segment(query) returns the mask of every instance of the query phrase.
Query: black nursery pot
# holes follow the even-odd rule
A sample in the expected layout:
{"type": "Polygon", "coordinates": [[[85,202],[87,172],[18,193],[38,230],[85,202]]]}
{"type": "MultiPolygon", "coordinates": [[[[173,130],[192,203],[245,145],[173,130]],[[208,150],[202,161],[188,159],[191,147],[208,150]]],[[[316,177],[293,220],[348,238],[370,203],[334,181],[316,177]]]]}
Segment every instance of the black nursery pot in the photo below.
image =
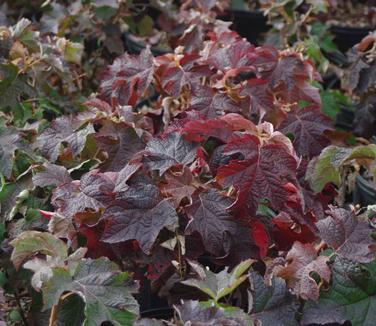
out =
{"type": "Polygon", "coordinates": [[[355,115],[354,111],[350,109],[345,106],[341,106],[340,108],[340,112],[337,114],[335,122],[335,126],[342,129],[346,131],[352,131],[354,127],[353,123],[355,116],[355,115]]]}
{"type": "Polygon", "coordinates": [[[353,200],[354,204],[359,204],[363,207],[376,204],[376,185],[373,183],[365,179],[363,176],[359,175],[358,177],[357,175],[355,187],[353,195],[353,200]]]}
{"type": "Polygon", "coordinates": [[[145,279],[142,287],[140,292],[137,296],[138,301],[140,305],[140,311],[142,318],[169,319],[173,317],[173,310],[168,304],[167,299],[161,298],[156,294],[152,292],[151,285],[149,280],[145,279]]]}
{"type": "MultiPolygon", "coordinates": [[[[358,177],[357,175],[355,187],[353,194],[353,201],[355,204],[359,204],[363,207],[370,205],[376,204],[376,184],[364,178],[363,176],[359,175],[358,177]]],[[[370,142],[374,144],[376,144],[376,135],[375,135],[371,137],[370,142]]]]}
{"type": "Polygon", "coordinates": [[[331,26],[330,29],[331,32],[334,36],[334,43],[336,44],[340,51],[345,52],[361,41],[364,37],[368,35],[371,29],[367,28],[345,27],[339,26],[331,26]]]}
{"type": "Polygon", "coordinates": [[[272,27],[267,24],[267,19],[261,12],[255,11],[234,10],[230,10],[225,12],[223,16],[219,17],[221,20],[233,22],[232,29],[239,33],[243,37],[253,44],[258,44],[258,40],[262,33],[266,32],[272,27]]]}

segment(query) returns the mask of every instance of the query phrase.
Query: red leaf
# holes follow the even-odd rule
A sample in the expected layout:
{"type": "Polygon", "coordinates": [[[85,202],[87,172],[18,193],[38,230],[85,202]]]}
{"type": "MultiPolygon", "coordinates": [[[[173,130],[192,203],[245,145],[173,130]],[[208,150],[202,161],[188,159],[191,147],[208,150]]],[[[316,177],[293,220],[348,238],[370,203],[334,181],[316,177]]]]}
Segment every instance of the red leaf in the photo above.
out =
{"type": "Polygon", "coordinates": [[[233,200],[227,197],[220,195],[215,189],[211,189],[207,191],[195,194],[192,201],[192,205],[186,207],[186,212],[190,220],[186,229],[186,234],[192,234],[193,232],[197,232],[201,235],[205,248],[214,255],[219,255],[223,247],[226,237],[236,232],[236,224],[231,215],[228,211],[228,207],[232,204],[233,200]]]}
{"type": "Polygon", "coordinates": [[[369,263],[375,258],[376,248],[376,241],[372,239],[371,234],[374,231],[367,222],[359,220],[352,211],[348,211],[342,208],[337,208],[332,207],[326,212],[329,215],[316,223],[321,237],[329,246],[336,250],[337,254],[349,260],[362,263],[369,263]]]}
{"type": "Polygon", "coordinates": [[[130,55],[126,53],[122,56],[116,59],[112,65],[107,68],[102,77],[100,88],[101,96],[110,102],[113,107],[120,105],[135,105],[138,100],[145,92],[152,80],[154,70],[153,55],[148,47],[137,56],[130,55]]]}
{"type": "Polygon", "coordinates": [[[212,88],[208,86],[195,85],[192,90],[190,102],[190,108],[194,110],[199,111],[202,116],[208,119],[218,117],[224,113],[233,112],[241,113],[242,111],[246,111],[249,104],[245,101],[240,99],[236,101],[232,98],[225,92],[216,91],[212,88]]]}
{"type": "Polygon", "coordinates": [[[200,65],[196,62],[202,57],[196,54],[187,54],[180,56],[173,54],[167,54],[156,58],[158,66],[156,71],[156,75],[161,85],[162,91],[167,93],[167,94],[178,98],[182,94],[183,87],[187,87],[188,89],[192,89],[192,85],[199,82],[199,78],[210,75],[210,71],[207,65],[200,65]]]}
{"type": "Polygon", "coordinates": [[[163,192],[169,194],[172,198],[176,208],[178,207],[183,199],[186,198],[188,199],[189,203],[192,203],[192,195],[196,188],[192,185],[193,181],[193,176],[190,170],[185,167],[181,173],[174,173],[170,172],[165,174],[166,183],[161,186],[163,192]]]}
{"type": "Polygon", "coordinates": [[[142,162],[150,169],[159,171],[161,176],[165,172],[170,168],[176,166],[185,166],[193,162],[197,153],[197,146],[193,143],[184,140],[182,136],[177,133],[169,133],[165,139],[154,138],[149,141],[143,153],[143,158],[142,162]]]}
{"type": "Polygon", "coordinates": [[[186,123],[182,131],[186,139],[190,141],[200,142],[210,137],[214,137],[219,139],[225,142],[232,134],[232,130],[229,124],[222,120],[218,119],[212,119],[214,120],[196,121],[191,121],[186,123]]]}
{"type": "Polygon", "coordinates": [[[137,240],[145,253],[150,254],[153,245],[160,232],[164,228],[168,228],[172,230],[177,226],[178,218],[177,214],[173,206],[166,200],[162,200],[155,204],[153,202],[155,198],[150,201],[148,192],[136,191],[136,198],[130,198],[126,195],[104,211],[104,218],[106,221],[106,225],[102,241],[109,243],[117,243],[129,240],[137,240]],[[136,203],[130,204],[129,199],[136,203]]]}
{"type": "Polygon", "coordinates": [[[251,114],[254,114],[259,117],[260,121],[266,114],[274,109],[274,101],[273,94],[270,89],[270,87],[267,80],[259,79],[254,79],[247,80],[247,84],[243,88],[240,93],[240,95],[250,97],[250,110],[251,114]]]}
{"type": "Polygon", "coordinates": [[[264,225],[256,220],[252,220],[251,223],[251,235],[256,245],[259,247],[260,257],[263,258],[267,255],[267,252],[269,244],[269,237],[264,225]]]}
{"type": "Polygon", "coordinates": [[[271,207],[277,210],[283,208],[289,194],[282,186],[289,182],[297,184],[296,175],[297,162],[293,156],[287,152],[285,145],[275,144],[265,145],[261,146],[258,140],[255,136],[247,135],[243,135],[235,138],[226,146],[225,153],[232,154],[237,152],[243,154],[245,159],[241,161],[232,160],[229,164],[219,167],[216,179],[223,185],[227,187],[233,186],[238,192],[238,196],[237,205],[247,205],[253,214],[262,198],[268,200],[271,207]]]}
{"type": "Polygon", "coordinates": [[[273,218],[272,222],[274,225],[272,232],[276,245],[278,250],[289,250],[295,241],[298,241],[302,243],[310,243],[316,240],[316,235],[313,233],[311,228],[306,225],[301,225],[294,221],[289,214],[285,212],[280,212],[277,216],[273,218]]]}
{"type": "Polygon", "coordinates": [[[135,130],[124,123],[115,123],[107,121],[95,136],[95,139],[98,146],[108,157],[105,163],[102,167],[103,170],[114,171],[120,171],[134,156],[137,153],[145,148],[145,143],[139,136],[135,130]]]}
{"type": "Polygon", "coordinates": [[[299,242],[295,242],[292,248],[288,253],[286,257],[288,265],[278,269],[276,275],[285,279],[287,283],[288,287],[292,288],[297,295],[306,300],[310,299],[316,301],[319,297],[319,286],[311,275],[314,272],[320,277],[322,281],[329,282],[331,274],[331,271],[327,264],[329,257],[323,256],[318,256],[314,247],[310,244],[302,244],[299,242]]]}
{"type": "Polygon", "coordinates": [[[320,104],[321,100],[318,88],[313,87],[309,82],[314,77],[314,68],[310,63],[301,59],[298,53],[283,53],[280,57],[278,64],[268,80],[271,88],[281,99],[288,103],[297,103],[302,100],[304,100],[310,103],[315,103],[320,104]]]}
{"type": "Polygon", "coordinates": [[[213,137],[223,141],[223,142],[227,142],[232,135],[234,131],[239,130],[243,130],[256,131],[256,126],[250,121],[246,119],[240,115],[235,113],[231,113],[225,115],[220,118],[207,120],[195,120],[187,122],[183,127],[182,132],[188,140],[199,142],[203,141],[210,137],[213,137]]]}
{"type": "Polygon", "coordinates": [[[329,140],[323,133],[328,130],[333,130],[330,119],[322,114],[320,113],[320,107],[314,105],[302,108],[297,107],[292,111],[287,114],[287,118],[281,125],[279,129],[285,134],[292,134],[294,137],[293,144],[296,152],[300,155],[310,158],[319,154],[323,149],[323,148],[329,144],[329,140]]]}

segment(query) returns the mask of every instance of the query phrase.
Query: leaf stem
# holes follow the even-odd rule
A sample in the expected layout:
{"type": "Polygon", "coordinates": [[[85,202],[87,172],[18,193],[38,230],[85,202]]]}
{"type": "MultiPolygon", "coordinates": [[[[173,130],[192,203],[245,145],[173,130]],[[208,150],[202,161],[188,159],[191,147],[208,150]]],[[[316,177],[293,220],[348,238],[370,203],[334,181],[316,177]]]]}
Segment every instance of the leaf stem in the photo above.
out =
{"type": "Polygon", "coordinates": [[[327,244],[323,241],[322,241],[316,246],[315,247],[316,252],[318,252],[322,250],[326,245],[327,244]]]}
{"type": "Polygon", "coordinates": [[[59,298],[59,302],[52,307],[50,316],[49,321],[49,326],[55,326],[58,314],[58,310],[59,304],[63,301],[68,297],[73,294],[75,293],[73,292],[69,292],[65,294],[64,294],[59,298]]]}
{"type": "Polygon", "coordinates": [[[57,315],[58,311],[58,304],[54,304],[56,305],[52,305],[54,306],[52,307],[50,316],[49,321],[49,326],[55,326],[56,324],[57,315]]]}

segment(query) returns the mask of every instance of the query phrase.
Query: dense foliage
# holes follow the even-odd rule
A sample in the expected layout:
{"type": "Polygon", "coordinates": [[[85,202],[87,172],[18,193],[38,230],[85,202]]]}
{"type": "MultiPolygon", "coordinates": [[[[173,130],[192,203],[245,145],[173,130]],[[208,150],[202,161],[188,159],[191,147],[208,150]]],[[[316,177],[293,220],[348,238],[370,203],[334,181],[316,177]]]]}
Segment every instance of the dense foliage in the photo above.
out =
{"type": "MultiPolygon", "coordinates": [[[[297,325],[329,324],[373,325],[376,313],[375,206],[364,208],[347,204],[357,175],[367,175],[371,181],[376,172],[376,145],[335,130],[332,119],[323,114],[319,84],[322,80],[312,61],[296,49],[279,50],[269,45],[254,46],[230,29],[229,24],[215,18],[223,8],[223,3],[214,1],[185,1],[177,10],[175,19],[181,30],[168,40],[171,51],[158,54],[152,46],[141,44],[139,54],[123,53],[107,66],[120,49],[111,42],[120,40],[120,36],[101,35],[101,28],[111,22],[118,32],[125,21],[136,30],[137,19],[131,22],[133,6],[107,1],[78,1],[73,4],[47,1],[42,17],[36,22],[23,18],[13,25],[0,27],[0,103],[1,241],[0,305],[5,306],[4,294],[17,304],[25,325],[100,325],[107,322],[117,325],[297,325]],[[149,302],[152,295],[165,299],[165,309],[163,316],[150,314],[155,307],[149,302]],[[85,43],[89,35],[98,37],[95,52],[85,43]],[[58,25],[51,25],[56,12],[61,12],[58,25]],[[162,317],[168,321],[146,317],[162,317]]],[[[374,115],[374,94],[375,38],[370,36],[354,49],[343,88],[358,95],[364,108],[374,115]]],[[[12,19],[12,7],[7,18],[12,19]]]]}

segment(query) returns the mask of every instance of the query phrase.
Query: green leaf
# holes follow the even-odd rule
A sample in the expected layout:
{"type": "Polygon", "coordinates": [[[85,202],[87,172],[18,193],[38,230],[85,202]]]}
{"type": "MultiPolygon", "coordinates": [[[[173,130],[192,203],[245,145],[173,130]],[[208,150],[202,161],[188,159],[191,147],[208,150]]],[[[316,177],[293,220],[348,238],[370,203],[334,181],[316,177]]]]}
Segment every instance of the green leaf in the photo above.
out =
{"type": "Polygon", "coordinates": [[[139,313],[138,303],[132,295],[137,290],[137,286],[131,284],[131,280],[128,273],[122,273],[116,265],[106,258],[103,257],[95,260],[89,259],[81,260],[72,276],[66,269],[56,267],[53,271],[53,276],[44,285],[43,289],[44,308],[48,309],[57,304],[61,296],[65,292],[72,292],[77,294],[84,298],[85,306],[85,320],[83,325],[88,326],[100,325],[102,322],[109,321],[116,325],[121,326],[132,325],[136,315],[139,313]]]}
{"type": "Polygon", "coordinates": [[[318,302],[308,302],[304,308],[302,324],[307,325],[312,323],[317,324],[337,323],[342,324],[347,321],[350,321],[352,326],[371,326],[375,324],[376,298],[376,261],[366,265],[359,265],[343,259],[336,259],[333,269],[333,282],[330,291],[322,291],[320,298],[318,302]]]}
{"type": "MultiPolygon", "coordinates": [[[[252,326],[254,325],[249,315],[245,314],[244,311],[236,307],[224,307],[216,305],[211,300],[206,302],[192,301],[185,301],[179,306],[174,306],[177,313],[178,317],[184,325],[203,325],[201,326],[222,325],[252,326]]],[[[181,326],[181,323],[177,324],[181,326]]]]}
{"type": "Polygon", "coordinates": [[[15,182],[7,183],[3,182],[0,188],[0,219],[3,223],[6,220],[11,220],[13,213],[15,210],[14,208],[17,203],[19,195],[24,191],[32,188],[32,181],[31,176],[32,175],[28,174],[23,176],[15,182]]]}
{"type": "Polygon", "coordinates": [[[333,182],[338,187],[341,183],[341,170],[343,166],[353,160],[365,162],[376,158],[376,144],[371,144],[366,146],[359,146],[352,148],[346,148],[335,146],[330,146],[324,149],[317,160],[312,160],[309,165],[306,176],[306,178],[310,183],[312,189],[316,192],[321,192],[327,183],[333,182]]]}
{"type": "Polygon", "coordinates": [[[78,66],[81,62],[82,54],[83,56],[84,47],[82,44],[73,42],[64,38],[59,38],[57,41],[57,46],[60,51],[63,55],[64,59],[68,62],[71,62],[77,64],[78,66]]]}
{"type": "Polygon", "coordinates": [[[325,12],[323,13],[327,12],[327,9],[328,5],[326,0],[306,0],[307,3],[311,5],[314,13],[325,12]]]}
{"type": "Polygon", "coordinates": [[[58,313],[58,319],[57,317],[58,326],[63,326],[67,325],[72,326],[81,326],[83,323],[85,318],[84,313],[85,303],[79,295],[73,294],[75,295],[70,295],[65,299],[62,302],[59,306],[58,313]]]}
{"type": "Polygon", "coordinates": [[[228,272],[228,268],[226,268],[222,271],[216,274],[199,266],[195,266],[201,279],[189,279],[182,282],[183,284],[197,288],[208,295],[216,302],[221,298],[233,292],[247,277],[246,275],[243,275],[247,269],[251,266],[253,260],[249,259],[242,262],[230,273],[228,272]]]}
{"type": "Polygon", "coordinates": [[[246,4],[244,0],[231,0],[230,8],[233,10],[247,10],[247,8],[246,4]]]}
{"type": "Polygon", "coordinates": [[[61,240],[50,234],[46,232],[32,231],[25,231],[10,243],[14,248],[13,253],[12,251],[11,259],[16,268],[19,269],[23,262],[37,253],[40,253],[50,257],[60,259],[63,261],[67,258],[67,245],[61,240]]]}
{"type": "Polygon", "coordinates": [[[320,91],[321,101],[322,99],[322,105],[321,109],[324,114],[328,116],[334,120],[340,111],[341,106],[345,105],[346,106],[350,106],[349,101],[347,97],[337,90],[324,90],[320,91]]]}

